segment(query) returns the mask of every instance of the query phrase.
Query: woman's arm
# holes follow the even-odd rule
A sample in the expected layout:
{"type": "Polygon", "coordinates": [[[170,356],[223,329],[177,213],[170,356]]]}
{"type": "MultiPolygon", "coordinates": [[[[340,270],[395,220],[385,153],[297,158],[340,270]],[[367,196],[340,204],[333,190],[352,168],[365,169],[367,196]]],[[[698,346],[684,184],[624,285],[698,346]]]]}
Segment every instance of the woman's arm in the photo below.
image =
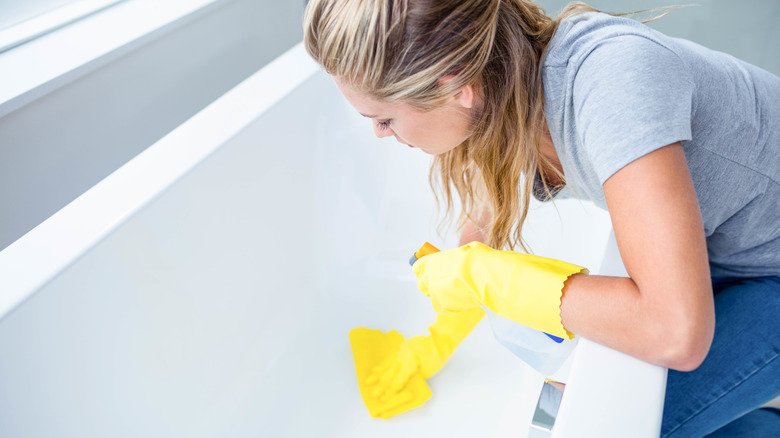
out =
{"type": "Polygon", "coordinates": [[[486,243],[487,238],[484,234],[482,230],[482,226],[475,224],[472,220],[467,220],[461,230],[461,234],[460,238],[459,245],[462,246],[475,241],[486,243]]]}
{"type": "Polygon", "coordinates": [[[491,210],[487,198],[485,187],[478,181],[474,193],[475,197],[474,201],[476,205],[475,211],[476,215],[466,221],[461,229],[461,235],[459,245],[462,246],[475,241],[483,243],[487,243],[488,237],[486,233],[492,216],[491,210]]]}
{"type": "Polygon", "coordinates": [[[630,278],[576,275],[567,280],[561,306],[561,315],[564,326],[571,331],[605,345],[652,363],[683,371],[695,369],[704,359],[709,349],[714,331],[714,309],[704,231],[697,199],[680,142],[652,152],[636,160],[617,172],[604,183],[604,191],[621,257],[630,278]]]}

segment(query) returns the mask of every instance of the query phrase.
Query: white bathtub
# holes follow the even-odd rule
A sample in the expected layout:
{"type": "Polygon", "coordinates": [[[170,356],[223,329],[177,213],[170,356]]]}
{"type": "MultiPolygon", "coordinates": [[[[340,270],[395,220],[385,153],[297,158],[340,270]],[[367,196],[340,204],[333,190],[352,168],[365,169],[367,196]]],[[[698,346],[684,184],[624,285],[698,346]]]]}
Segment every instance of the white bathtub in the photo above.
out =
{"type": "MultiPolygon", "coordinates": [[[[3,251],[0,260],[0,437],[271,437],[526,436],[543,378],[495,342],[487,322],[482,322],[430,384],[434,396],[425,405],[387,421],[370,418],[359,396],[348,338],[349,329],[361,326],[421,335],[435,317],[427,300],[417,291],[407,258],[425,239],[447,248],[457,243],[454,234],[437,237],[435,205],[427,185],[428,156],[372,136],[369,123],[347,106],[331,82],[297,46],[237,87],[3,251]]],[[[553,436],[658,436],[666,371],[582,339],[569,369],[555,377],[568,383],[553,436]]],[[[622,269],[605,214],[586,203],[564,201],[555,206],[536,206],[529,219],[528,238],[537,254],[565,259],[606,273],[622,269]]]]}

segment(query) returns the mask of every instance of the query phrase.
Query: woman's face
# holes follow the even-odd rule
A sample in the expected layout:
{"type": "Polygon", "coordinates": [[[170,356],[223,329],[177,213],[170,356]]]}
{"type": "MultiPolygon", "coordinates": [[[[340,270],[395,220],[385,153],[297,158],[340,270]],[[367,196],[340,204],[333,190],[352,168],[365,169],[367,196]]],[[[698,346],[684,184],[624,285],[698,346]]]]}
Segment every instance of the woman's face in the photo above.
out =
{"type": "Polygon", "coordinates": [[[473,89],[469,85],[441,106],[429,111],[420,111],[407,104],[382,102],[356,90],[346,82],[334,78],[338,87],[349,103],[362,115],[372,120],[374,131],[378,138],[394,136],[398,142],[420,150],[431,155],[438,155],[453,149],[469,137],[471,129],[471,110],[474,102],[473,89]]]}

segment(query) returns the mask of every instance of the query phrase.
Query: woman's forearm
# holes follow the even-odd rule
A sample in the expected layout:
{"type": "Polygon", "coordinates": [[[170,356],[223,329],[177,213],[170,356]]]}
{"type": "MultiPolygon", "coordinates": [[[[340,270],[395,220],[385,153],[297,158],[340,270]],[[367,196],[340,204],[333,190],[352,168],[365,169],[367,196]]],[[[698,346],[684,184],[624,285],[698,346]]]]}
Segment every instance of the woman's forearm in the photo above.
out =
{"type": "Polygon", "coordinates": [[[653,299],[652,293],[642,293],[631,278],[590,275],[574,275],[566,281],[561,306],[561,316],[564,327],[576,334],[654,364],[685,371],[695,369],[705,357],[711,342],[711,334],[708,326],[681,309],[672,308],[664,303],[653,299]]]}
{"type": "MultiPolygon", "coordinates": [[[[632,278],[579,274],[571,277],[566,281],[561,306],[561,317],[564,327],[571,332],[648,362],[679,370],[695,369],[707,353],[711,337],[697,319],[653,300],[642,294],[632,278]]],[[[475,241],[485,242],[486,237],[474,223],[467,221],[461,231],[460,246],[475,241]]]]}
{"type": "Polygon", "coordinates": [[[466,221],[466,222],[461,230],[461,235],[459,243],[460,246],[476,241],[486,243],[486,237],[478,225],[474,224],[471,220],[466,221]]]}

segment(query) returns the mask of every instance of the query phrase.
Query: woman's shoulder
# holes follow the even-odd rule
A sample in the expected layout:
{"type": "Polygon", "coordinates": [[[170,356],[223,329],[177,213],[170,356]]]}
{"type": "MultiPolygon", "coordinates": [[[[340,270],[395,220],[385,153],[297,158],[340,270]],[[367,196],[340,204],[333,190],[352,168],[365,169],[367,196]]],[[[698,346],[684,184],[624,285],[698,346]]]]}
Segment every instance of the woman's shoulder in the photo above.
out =
{"type": "Polygon", "coordinates": [[[635,45],[645,45],[649,42],[661,49],[671,49],[673,44],[671,39],[644,24],[630,18],[614,16],[605,13],[593,12],[588,12],[573,16],[562,21],[557,30],[547,49],[545,59],[545,67],[556,67],[576,65],[580,63],[595,50],[624,50],[635,45]]]}

